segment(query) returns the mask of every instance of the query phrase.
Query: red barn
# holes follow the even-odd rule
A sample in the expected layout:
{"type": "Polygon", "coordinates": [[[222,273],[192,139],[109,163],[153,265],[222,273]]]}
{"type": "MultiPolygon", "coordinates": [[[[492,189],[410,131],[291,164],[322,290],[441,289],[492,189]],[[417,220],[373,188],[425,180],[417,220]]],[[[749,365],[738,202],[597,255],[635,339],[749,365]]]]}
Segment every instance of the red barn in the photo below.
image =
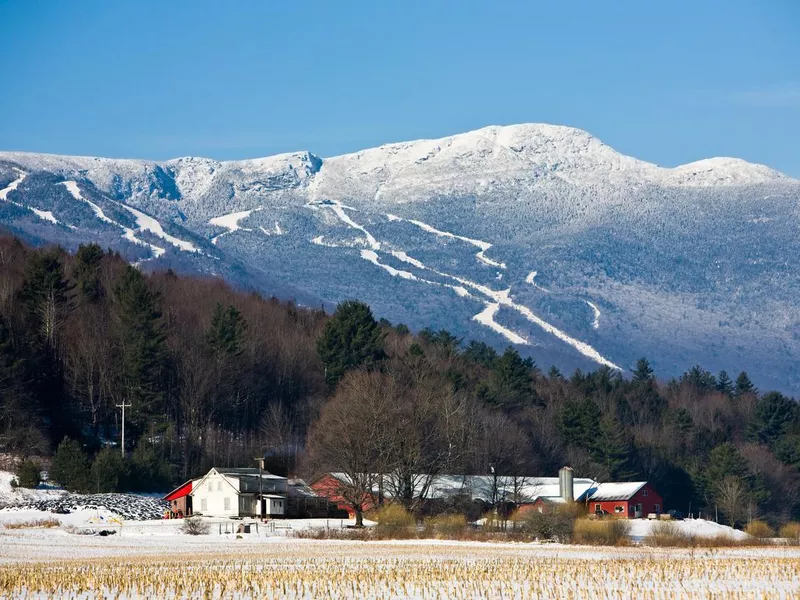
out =
{"type": "Polygon", "coordinates": [[[178,518],[187,517],[192,515],[192,480],[189,480],[162,498],[169,503],[170,518],[178,518]]]}
{"type": "Polygon", "coordinates": [[[646,482],[632,482],[628,483],[605,483],[599,484],[588,492],[588,500],[581,499],[587,503],[589,514],[610,515],[628,518],[643,518],[651,514],[661,514],[663,510],[663,498],[646,482]]]}
{"type": "MultiPolygon", "coordinates": [[[[313,481],[310,485],[311,488],[318,496],[327,498],[330,503],[335,505],[338,509],[347,511],[350,518],[355,518],[355,513],[351,503],[343,497],[342,492],[343,487],[346,487],[349,483],[345,475],[340,473],[326,473],[313,481]]],[[[373,509],[377,504],[377,498],[367,498],[363,505],[363,512],[373,509]]]]}

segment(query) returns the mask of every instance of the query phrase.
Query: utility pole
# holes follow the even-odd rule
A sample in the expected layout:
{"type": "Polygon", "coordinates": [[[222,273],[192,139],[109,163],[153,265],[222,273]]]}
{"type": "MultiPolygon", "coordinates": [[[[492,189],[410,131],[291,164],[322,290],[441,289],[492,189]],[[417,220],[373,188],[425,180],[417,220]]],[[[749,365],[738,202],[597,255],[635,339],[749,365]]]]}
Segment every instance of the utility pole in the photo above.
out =
{"type": "Polygon", "coordinates": [[[122,404],[115,405],[122,409],[121,435],[121,453],[124,460],[125,457],[125,409],[131,407],[131,404],[126,404],[124,400],[123,400],[122,404]]]}
{"type": "Polygon", "coordinates": [[[263,478],[262,474],[264,457],[256,457],[254,460],[258,461],[259,473],[259,502],[258,513],[261,519],[265,517],[263,509],[264,505],[263,496],[263,478]]]}

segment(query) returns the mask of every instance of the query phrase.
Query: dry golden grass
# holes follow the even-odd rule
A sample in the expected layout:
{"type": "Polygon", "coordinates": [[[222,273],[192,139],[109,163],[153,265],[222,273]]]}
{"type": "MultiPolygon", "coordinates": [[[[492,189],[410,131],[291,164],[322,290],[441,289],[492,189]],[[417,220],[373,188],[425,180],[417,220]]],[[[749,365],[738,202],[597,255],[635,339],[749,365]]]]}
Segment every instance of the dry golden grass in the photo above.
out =
{"type": "Polygon", "coordinates": [[[745,526],[744,531],[755,538],[760,539],[765,539],[774,537],[775,531],[765,522],[758,520],[753,520],[745,526]]]}
{"type": "Polygon", "coordinates": [[[60,526],[61,522],[54,518],[44,518],[42,519],[36,519],[25,521],[6,523],[5,528],[10,530],[34,528],[55,528],[60,526]]]}
{"type": "Polygon", "coordinates": [[[630,524],[627,520],[610,518],[602,519],[596,519],[582,518],[575,521],[573,532],[572,541],[579,544],[584,544],[618,546],[625,545],[629,543],[628,533],[630,528],[630,524]]]}
{"type": "Polygon", "coordinates": [[[800,559],[783,556],[748,557],[675,553],[635,553],[622,549],[589,556],[541,556],[521,548],[405,545],[324,544],[295,542],[295,548],[256,547],[240,553],[234,547],[227,556],[217,553],[156,556],[123,559],[117,558],[0,565],[0,598],[44,597],[79,598],[119,597],[196,598],[382,598],[550,598],[556,600],[589,597],[600,600],[626,598],[649,600],[672,598],[700,599],[788,598],[800,595],[800,559]]]}
{"type": "Polygon", "coordinates": [[[785,539],[794,544],[800,544],[800,522],[790,522],[781,527],[779,533],[780,537],[785,539]]]}

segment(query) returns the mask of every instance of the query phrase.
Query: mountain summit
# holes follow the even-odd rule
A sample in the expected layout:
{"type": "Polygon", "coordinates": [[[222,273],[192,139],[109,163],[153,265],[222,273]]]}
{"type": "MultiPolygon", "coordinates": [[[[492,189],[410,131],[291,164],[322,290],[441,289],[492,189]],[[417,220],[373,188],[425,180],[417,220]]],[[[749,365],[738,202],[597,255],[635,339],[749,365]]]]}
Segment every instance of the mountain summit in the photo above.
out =
{"type": "Polygon", "coordinates": [[[711,158],[669,169],[620,154],[583,130],[551,125],[527,124],[489,127],[439,139],[395,143],[323,160],[307,151],[236,162],[189,157],[159,162],[0,152],[0,219],[10,231],[34,243],[55,242],[71,249],[90,240],[115,249],[145,269],[171,268],[223,277],[238,285],[326,306],[354,296],[369,302],[378,315],[416,327],[446,328],[461,337],[482,339],[497,346],[513,343],[543,366],[626,369],[646,355],[663,375],[675,374],[697,362],[710,369],[747,370],[763,374],[761,385],[790,390],[800,384],[800,272],[795,261],[800,252],[800,183],[767,167],[732,158],[711,158]]]}

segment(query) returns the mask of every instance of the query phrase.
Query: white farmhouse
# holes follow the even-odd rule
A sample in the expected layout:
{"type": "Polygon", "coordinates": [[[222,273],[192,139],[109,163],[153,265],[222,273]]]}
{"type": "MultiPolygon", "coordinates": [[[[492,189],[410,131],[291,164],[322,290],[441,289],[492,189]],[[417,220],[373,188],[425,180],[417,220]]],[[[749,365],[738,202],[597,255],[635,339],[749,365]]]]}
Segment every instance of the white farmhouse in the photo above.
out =
{"type": "Polygon", "coordinates": [[[287,479],[261,471],[257,468],[212,468],[205,476],[193,481],[191,496],[194,513],[216,517],[252,517],[283,516],[286,511],[287,479]]]}

